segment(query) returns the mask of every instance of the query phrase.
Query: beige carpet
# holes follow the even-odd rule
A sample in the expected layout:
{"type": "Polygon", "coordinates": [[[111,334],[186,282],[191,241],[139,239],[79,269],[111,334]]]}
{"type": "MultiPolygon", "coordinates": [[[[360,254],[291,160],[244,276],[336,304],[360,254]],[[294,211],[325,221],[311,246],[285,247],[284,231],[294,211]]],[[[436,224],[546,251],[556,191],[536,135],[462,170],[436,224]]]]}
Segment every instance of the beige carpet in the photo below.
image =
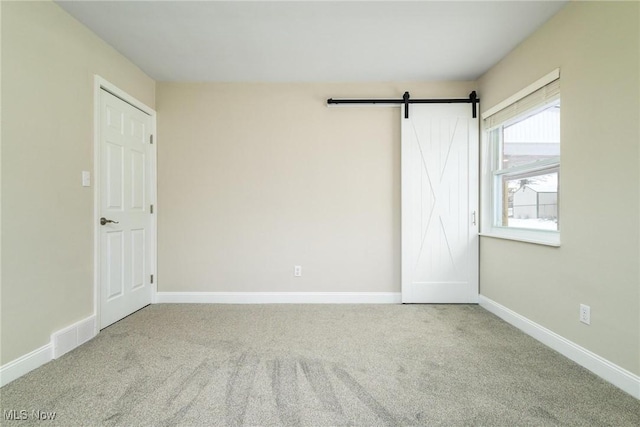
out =
{"type": "Polygon", "coordinates": [[[190,305],[168,304],[150,306],[106,329],[87,344],[0,389],[2,412],[26,410],[30,417],[27,421],[2,421],[2,425],[103,425],[107,426],[170,425],[298,425],[309,426],[334,425],[424,425],[541,426],[552,425],[599,426],[640,426],[640,402],[551,350],[477,306],[446,305],[190,305]],[[31,411],[57,412],[54,421],[35,421],[31,411]]]}

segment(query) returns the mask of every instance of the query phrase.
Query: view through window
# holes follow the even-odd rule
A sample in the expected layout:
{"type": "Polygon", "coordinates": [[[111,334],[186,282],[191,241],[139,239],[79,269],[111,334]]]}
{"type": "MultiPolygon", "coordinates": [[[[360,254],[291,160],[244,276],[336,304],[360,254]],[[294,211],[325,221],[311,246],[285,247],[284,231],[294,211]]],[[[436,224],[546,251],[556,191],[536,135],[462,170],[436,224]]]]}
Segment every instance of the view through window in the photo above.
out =
{"type": "Polygon", "coordinates": [[[496,202],[496,226],[544,230],[559,230],[559,212],[558,208],[559,194],[560,159],[560,99],[539,108],[516,117],[512,120],[492,130],[490,136],[496,146],[497,167],[494,171],[496,202]]]}

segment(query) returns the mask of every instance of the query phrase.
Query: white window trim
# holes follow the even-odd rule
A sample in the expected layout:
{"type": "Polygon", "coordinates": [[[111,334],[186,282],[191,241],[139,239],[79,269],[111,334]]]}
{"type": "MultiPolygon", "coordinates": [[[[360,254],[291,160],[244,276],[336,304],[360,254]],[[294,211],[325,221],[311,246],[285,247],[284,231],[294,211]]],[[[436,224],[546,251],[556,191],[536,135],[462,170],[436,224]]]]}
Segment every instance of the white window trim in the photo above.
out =
{"type": "MultiPolygon", "coordinates": [[[[497,226],[495,217],[497,208],[494,196],[496,191],[494,179],[495,173],[494,165],[496,161],[492,144],[488,137],[488,129],[485,128],[484,121],[487,118],[556,80],[560,77],[560,70],[556,69],[507,99],[499,103],[482,114],[482,141],[483,159],[481,171],[482,177],[482,188],[481,192],[482,198],[481,209],[482,215],[480,236],[537,244],[555,247],[560,247],[560,231],[531,229],[497,226]]],[[[543,169],[560,165],[558,158],[549,161],[538,163],[539,169],[543,169]]],[[[501,174],[515,172],[502,170],[501,174]]]]}
{"type": "Polygon", "coordinates": [[[530,94],[538,90],[552,82],[560,78],[560,69],[557,68],[520,91],[499,103],[481,114],[482,121],[483,120],[499,111],[500,111],[530,94]]]}
{"type": "Polygon", "coordinates": [[[561,247],[559,232],[554,231],[510,228],[500,227],[494,227],[505,229],[499,231],[483,232],[479,233],[480,236],[506,240],[509,240],[542,245],[556,247],[561,247]]]}

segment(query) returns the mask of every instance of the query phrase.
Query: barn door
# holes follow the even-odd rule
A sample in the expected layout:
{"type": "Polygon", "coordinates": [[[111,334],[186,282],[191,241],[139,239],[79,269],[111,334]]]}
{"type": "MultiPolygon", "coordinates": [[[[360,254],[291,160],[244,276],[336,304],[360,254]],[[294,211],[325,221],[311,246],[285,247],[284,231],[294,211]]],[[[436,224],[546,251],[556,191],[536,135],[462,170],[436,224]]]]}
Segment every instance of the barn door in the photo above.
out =
{"type": "Polygon", "coordinates": [[[478,155],[478,118],[472,118],[471,109],[468,104],[415,104],[410,107],[409,119],[404,119],[404,108],[401,115],[402,225],[402,303],[476,303],[478,298],[478,155]]]}

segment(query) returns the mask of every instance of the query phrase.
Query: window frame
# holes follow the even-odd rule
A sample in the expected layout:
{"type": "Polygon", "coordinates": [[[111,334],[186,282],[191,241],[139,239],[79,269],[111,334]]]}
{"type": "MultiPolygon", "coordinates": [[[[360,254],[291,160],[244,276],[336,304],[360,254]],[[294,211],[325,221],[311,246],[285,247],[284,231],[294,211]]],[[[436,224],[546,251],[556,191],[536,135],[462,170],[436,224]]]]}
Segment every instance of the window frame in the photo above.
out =
{"type": "Polygon", "coordinates": [[[558,173],[558,221],[560,218],[560,192],[561,160],[560,156],[538,161],[531,164],[505,168],[502,163],[503,137],[502,129],[521,120],[527,115],[533,115],[560,101],[559,93],[499,123],[495,123],[488,129],[486,120],[496,113],[512,106],[522,99],[555,81],[559,79],[559,70],[558,68],[526,88],[482,114],[482,137],[483,153],[482,178],[481,182],[483,187],[481,194],[483,195],[481,228],[480,235],[484,236],[559,247],[560,243],[560,230],[549,230],[529,228],[510,227],[502,225],[502,182],[505,177],[515,177],[525,175],[540,175],[546,173],[558,173]]]}

